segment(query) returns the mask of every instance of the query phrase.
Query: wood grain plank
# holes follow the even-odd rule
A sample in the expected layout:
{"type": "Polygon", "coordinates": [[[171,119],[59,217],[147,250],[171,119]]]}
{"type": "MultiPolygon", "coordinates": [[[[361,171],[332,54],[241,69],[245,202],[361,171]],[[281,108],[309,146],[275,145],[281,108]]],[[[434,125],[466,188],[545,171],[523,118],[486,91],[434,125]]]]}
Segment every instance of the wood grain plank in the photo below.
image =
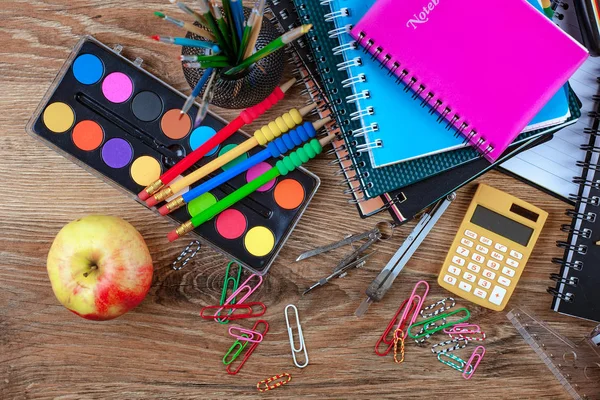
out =
{"type": "MultiPolygon", "coordinates": [[[[179,14],[167,1],[65,0],[4,0],[0,12],[4,44],[0,50],[0,184],[5,193],[0,222],[0,397],[4,399],[54,398],[71,399],[114,397],[134,399],[165,398],[259,398],[255,385],[259,380],[286,371],[293,375],[292,383],[267,396],[329,398],[396,398],[428,394],[456,398],[526,398],[568,398],[565,392],[508,322],[504,312],[493,312],[462,301],[488,334],[486,357],[475,378],[467,383],[456,372],[440,364],[428,349],[408,344],[405,364],[399,365],[373,354],[373,345],[398,306],[419,279],[430,281],[432,301],[449,295],[433,282],[476,187],[474,183],[466,186],[409,263],[391,291],[360,320],[353,316],[366,288],[415,224],[400,227],[392,240],[374,245],[377,252],[366,266],[302,298],[302,290],[329,271],[343,251],[295,264],[297,254],[322,243],[340,239],[348,232],[361,232],[386,219],[384,214],[365,221],[358,218],[354,206],[348,205],[326,156],[311,162],[310,169],[322,178],[322,186],[254,298],[269,306],[265,318],[272,328],[239,376],[226,375],[220,359],[232,342],[223,326],[200,320],[197,314],[201,306],[218,302],[227,258],[206,248],[184,269],[174,272],[169,265],[187,241],[169,244],[164,236],[173,226],[119,191],[25,134],[25,125],[81,34],[91,34],[108,45],[123,44],[127,58],[143,57],[147,69],[178,89],[189,91],[176,58],[178,49],[149,41],[146,36],[157,33],[175,35],[178,30],[153,18],[153,10],[179,14]],[[154,259],[155,275],[151,293],[136,310],[112,322],[95,323],[82,320],[61,307],[52,294],[45,268],[45,259],[52,240],[63,224],[86,214],[108,214],[126,218],[144,235],[154,259]],[[283,309],[290,302],[299,307],[311,364],[302,371],[292,365],[283,309]]],[[[545,294],[549,273],[556,271],[549,259],[562,253],[553,243],[564,238],[558,227],[569,220],[564,214],[565,204],[505,175],[493,171],[479,180],[516,195],[548,211],[551,215],[509,306],[524,304],[561,331],[572,336],[583,335],[594,325],[549,312],[550,297],[545,294]]],[[[250,132],[272,117],[304,102],[296,88],[274,111],[250,126],[250,132]]],[[[227,119],[236,115],[232,110],[214,110],[227,119]]]]}

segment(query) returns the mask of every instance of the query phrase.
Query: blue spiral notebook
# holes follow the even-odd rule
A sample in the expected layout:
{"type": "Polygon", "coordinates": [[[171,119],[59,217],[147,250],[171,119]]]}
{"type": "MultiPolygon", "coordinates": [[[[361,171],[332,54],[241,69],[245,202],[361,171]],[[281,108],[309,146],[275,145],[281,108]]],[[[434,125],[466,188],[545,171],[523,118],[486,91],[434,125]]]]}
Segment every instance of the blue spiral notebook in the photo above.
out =
{"type": "MultiPolygon", "coordinates": [[[[351,26],[355,25],[376,1],[374,0],[332,0],[330,4],[332,13],[325,15],[325,20],[334,20],[337,30],[328,32],[330,36],[336,36],[341,44],[333,49],[335,54],[343,54],[345,62],[338,65],[340,69],[346,70],[349,78],[341,83],[352,88],[354,94],[345,100],[355,102],[358,110],[351,118],[360,119],[364,128],[357,134],[365,136],[365,143],[355,149],[360,152],[368,152],[372,166],[376,168],[457,149],[465,146],[463,138],[455,136],[453,131],[448,131],[445,126],[432,119],[428,109],[420,106],[420,102],[413,99],[412,93],[405,92],[404,87],[395,83],[395,77],[389,75],[386,69],[381,67],[378,61],[362,55],[348,32],[351,26]],[[423,135],[427,135],[427,140],[423,140],[423,135]]],[[[567,94],[560,90],[532,121],[523,132],[527,132],[555,125],[564,122],[570,115],[567,94]]],[[[531,0],[537,6],[542,10],[538,0],[531,0]]]]}
{"type": "Polygon", "coordinates": [[[338,30],[330,32],[330,36],[337,35],[340,45],[334,49],[334,54],[344,53],[345,63],[338,68],[345,69],[349,77],[341,83],[345,86],[352,86],[354,94],[345,100],[356,103],[358,111],[350,117],[354,119],[361,119],[363,128],[359,135],[364,135],[366,143],[358,146],[356,150],[360,152],[369,152],[372,167],[380,167],[455,149],[466,146],[462,137],[455,136],[453,131],[446,130],[444,125],[438,123],[431,116],[428,109],[419,106],[419,102],[412,99],[412,94],[404,91],[404,87],[395,83],[395,77],[389,75],[386,69],[382,68],[377,61],[363,54],[349,34],[350,26],[355,25],[376,0],[334,0],[330,3],[332,13],[324,16],[326,20],[333,19],[338,30]],[[428,140],[422,140],[425,134],[428,140]]]}

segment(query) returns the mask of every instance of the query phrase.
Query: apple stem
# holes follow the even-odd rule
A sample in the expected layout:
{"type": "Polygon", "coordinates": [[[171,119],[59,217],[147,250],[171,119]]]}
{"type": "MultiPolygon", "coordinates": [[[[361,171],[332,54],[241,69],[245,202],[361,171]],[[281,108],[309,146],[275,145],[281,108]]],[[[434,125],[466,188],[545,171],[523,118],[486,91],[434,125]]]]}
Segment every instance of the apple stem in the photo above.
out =
{"type": "Polygon", "coordinates": [[[84,277],[88,277],[91,272],[99,268],[98,267],[97,265],[93,265],[91,266],[90,267],[90,271],[84,273],[83,275],[84,277]]]}

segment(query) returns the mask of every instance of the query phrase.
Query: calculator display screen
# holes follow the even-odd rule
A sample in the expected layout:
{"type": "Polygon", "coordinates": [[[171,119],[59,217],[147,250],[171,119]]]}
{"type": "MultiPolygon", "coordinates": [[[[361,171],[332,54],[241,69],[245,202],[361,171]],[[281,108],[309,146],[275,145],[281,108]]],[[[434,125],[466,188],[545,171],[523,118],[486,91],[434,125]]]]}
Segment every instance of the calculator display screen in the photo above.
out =
{"type": "Polygon", "coordinates": [[[526,247],[533,233],[533,229],[500,214],[481,206],[479,204],[476,208],[470,221],[472,223],[522,245],[526,247]]]}

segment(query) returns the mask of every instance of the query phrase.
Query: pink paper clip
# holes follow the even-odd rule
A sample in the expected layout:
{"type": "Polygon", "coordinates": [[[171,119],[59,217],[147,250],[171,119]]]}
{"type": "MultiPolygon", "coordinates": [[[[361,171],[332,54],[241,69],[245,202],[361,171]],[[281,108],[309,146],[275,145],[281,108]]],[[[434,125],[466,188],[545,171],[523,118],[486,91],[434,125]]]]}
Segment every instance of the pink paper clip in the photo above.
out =
{"type": "Polygon", "coordinates": [[[416,307],[410,321],[406,323],[407,318],[410,311],[411,307],[405,307],[404,311],[400,319],[397,329],[405,323],[409,326],[413,324],[416,320],[420,314],[420,311],[422,307],[429,290],[429,286],[427,282],[423,280],[417,282],[408,300],[408,304],[412,304],[416,298],[417,302],[416,307]],[[421,284],[425,286],[424,291],[422,295],[417,295],[416,293],[418,289],[421,284]]]}
{"type": "Polygon", "coordinates": [[[453,326],[449,329],[444,329],[443,332],[450,335],[465,334],[472,334],[481,333],[481,329],[479,325],[467,323],[460,323],[462,324],[457,324],[453,326]]]}
{"type": "Polygon", "coordinates": [[[469,359],[465,365],[462,375],[464,379],[470,379],[473,375],[486,352],[485,347],[481,346],[477,346],[474,350],[472,354],[469,359]]]}
{"type": "Polygon", "coordinates": [[[229,334],[235,338],[239,340],[254,343],[259,343],[263,341],[263,336],[261,333],[251,330],[246,329],[236,326],[230,326],[229,329],[229,334]],[[249,335],[246,337],[240,335],[243,334],[249,335]],[[239,332],[240,333],[236,333],[236,331],[239,332]]]}
{"type": "MultiPolygon", "coordinates": [[[[235,292],[231,294],[223,304],[223,306],[231,305],[229,304],[235,299],[236,299],[236,304],[242,304],[253,292],[257,290],[262,283],[263,279],[260,275],[252,274],[241,284],[235,292]],[[258,282],[253,288],[247,283],[254,277],[258,277],[258,282]],[[240,298],[236,298],[243,290],[248,290],[248,292],[240,298]]],[[[220,316],[220,313],[223,311],[224,307],[220,307],[215,313],[214,316],[220,316]]]]}

